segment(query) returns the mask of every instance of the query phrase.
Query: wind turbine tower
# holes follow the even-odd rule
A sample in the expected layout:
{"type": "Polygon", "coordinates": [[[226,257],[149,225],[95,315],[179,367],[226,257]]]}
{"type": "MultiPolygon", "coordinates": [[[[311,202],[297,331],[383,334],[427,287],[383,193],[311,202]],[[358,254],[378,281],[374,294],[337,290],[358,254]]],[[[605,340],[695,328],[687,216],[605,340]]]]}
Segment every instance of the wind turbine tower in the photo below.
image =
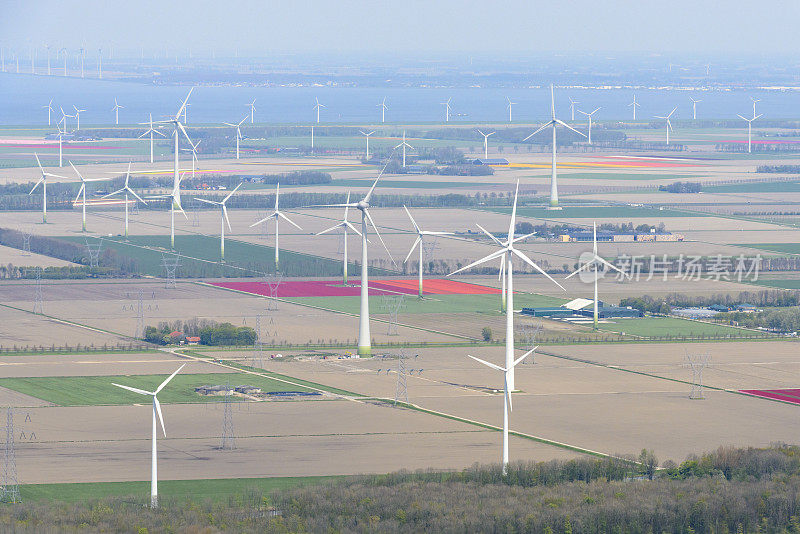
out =
{"type": "Polygon", "coordinates": [[[507,102],[508,116],[508,122],[511,123],[512,121],[512,106],[516,104],[516,103],[511,101],[510,98],[506,97],[507,102]]]}
{"type": "Polygon", "coordinates": [[[632,107],[633,113],[633,119],[635,122],[636,118],[636,108],[641,106],[640,105],[636,100],[636,96],[634,93],[633,97],[633,101],[627,106],[632,107]]]}
{"type": "Polygon", "coordinates": [[[254,123],[254,119],[255,103],[256,99],[252,99],[254,100],[247,106],[250,108],[250,123],[252,124],[254,123]]]}
{"type": "Polygon", "coordinates": [[[573,128],[562,121],[556,118],[554,107],[554,88],[551,83],[551,120],[549,121],[524,139],[523,142],[549,127],[552,129],[552,156],[550,204],[548,209],[555,210],[561,209],[558,203],[557,176],[557,154],[556,131],[558,125],[563,126],[586,138],[586,135],[573,128]]]}
{"type": "Polygon", "coordinates": [[[243,123],[248,119],[246,115],[242,120],[235,124],[231,123],[222,123],[228,126],[236,128],[236,160],[240,159],[240,140],[243,138],[241,132],[240,128],[243,123]]]}
{"type": "Polygon", "coordinates": [[[451,104],[451,98],[447,98],[449,99],[445,102],[440,103],[445,106],[445,122],[449,122],[450,114],[452,110],[451,107],[450,102],[451,104]]]}
{"type": "Polygon", "coordinates": [[[221,202],[208,200],[199,198],[194,199],[204,203],[220,206],[221,210],[221,234],[220,236],[221,240],[220,245],[221,261],[225,262],[225,250],[224,246],[225,232],[225,224],[227,223],[229,230],[232,230],[228,217],[226,203],[241,186],[243,182],[235,187],[221,202]]]}
{"type": "Polygon", "coordinates": [[[669,135],[672,128],[670,119],[677,109],[677,105],[667,116],[654,116],[657,118],[665,119],[666,140],[666,144],[669,145],[669,135]]]}
{"type": "Polygon", "coordinates": [[[86,185],[90,182],[102,181],[106,180],[102,178],[92,179],[85,179],[77,169],[70,160],[70,165],[81,181],[81,185],[78,192],[74,202],[77,202],[79,198],[83,197],[81,205],[82,205],[82,232],[86,232],[86,185]]]}
{"type": "Polygon", "coordinates": [[[402,165],[404,169],[406,166],[406,148],[413,149],[411,145],[406,142],[406,133],[404,129],[403,133],[402,142],[395,147],[394,148],[395,150],[402,147],[402,165]]]}
{"type": "Polygon", "coordinates": [[[751,132],[752,122],[761,117],[763,115],[758,115],[753,117],[752,119],[748,119],[741,115],[738,115],[740,118],[748,123],[748,153],[751,153],[751,145],[752,141],[751,132]]]}
{"type": "Polygon", "coordinates": [[[127,240],[129,233],[129,200],[128,195],[129,193],[137,200],[145,204],[147,203],[129,186],[131,163],[129,163],[123,188],[103,196],[102,198],[107,198],[122,193],[124,194],[125,214],[125,219],[124,236],[127,240]]]}
{"type": "Polygon", "coordinates": [[[388,108],[386,104],[386,98],[384,97],[382,101],[382,103],[377,105],[381,110],[381,123],[385,123],[385,111],[389,109],[388,108]]]}
{"type": "Polygon", "coordinates": [[[366,132],[359,130],[361,134],[365,136],[366,144],[366,151],[365,160],[369,160],[370,156],[369,149],[369,137],[375,133],[375,131],[366,132]]]}
{"type": "Polygon", "coordinates": [[[149,129],[139,136],[139,139],[149,134],[150,144],[150,163],[154,163],[154,141],[153,134],[159,135],[163,137],[167,136],[161,132],[153,127],[152,115],[150,112],[149,117],[149,123],[140,123],[140,125],[148,125],[149,129]]]}
{"type": "Polygon", "coordinates": [[[47,193],[46,186],[48,177],[61,178],[66,179],[66,177],[46,172],[43,169],[37,153],[35,156],[41,173],[41,177],[33,187],[29,193],[30,196],[41,183],[42,185],[43,202],[42,205],[42,223],[47,224],[47,193]]]}
{"type": "Polygon", "coordinates": [[[484,159],[488,159],[488,137],[495,134],[496,132],[494,131],[487,134],[482,131],[478,129],[477,131],[484,137],[484,159]]]}
{"type": "Polygon", "coordinates": [[[580,113],[588,117],[588,142],[591,146],[592,142],[591,137],[592,126],[592,122],[593,114],[600,110],[601,108],[599,107],[589,113],[582,111],[579,110],[579,114],[580,113]]]}
{"type": "Polygon", "coordinates": [[[316,110],[316,123],[319,124],[320,122],[320,109],[326,107],[319,102],[318,98],[315,97],[315,101],[316,103],[313,109],[316,110]]]}
{"type": "Polygon", "coordinates": [[[116,97],[115,96],[114,101],[115,103],[113,108],[112,109],[115,113],[115,124],[118,125],[119,123],[119,109],[124,108],[124,107],[118,104],[116,97]]]}
{"type": "Polygon", "coordinates": [[[283,219],[293,225],[299,230],[303,229],[286,216],[279,208],[279,182],[276,186],[275,202],[274,211],[264,218],[252,224],[250,227],[254,227],[271,219],[275,219],[275,264],[276,272],[278,272],[279,264],[279,219],[283,219]]]}
{"type": "Polygon", "coordinates": [[[405,205],[403,206],[412,224],[417,235],[415,240],[404,261],[406,263],[416,248],[419,247],[419,257],[418,276],[419,280],[418,291],[418,296],[421,300],[423,297],[423,277],[424,267],[423,256],[424,240],[426,236],[442,236],[453,235],[452,232],[429,231],[421,229],[414,219],[405,205]]]}
{"type": "Polygon", "coordinates": [[[348,191],[345,208],[344,216],[341,222],[316,234],[317,236],[328,233],[341,227],[343,235],[343,285],[348,286],[348,245],[347,241],[348,235],[348,228],[361,237],[361,233],[348,219],[348,212],[350,205],[350,191],[348,191]]]}
{"type": "Polygon", "coordinates": [[[691,103],[692,101],[693,120],[696,120],[696,104],[702,101],[702,100],[692,98],[691,96],[690,98],[691,103]]]}
{"type": "Polygon", "coordinates": [[[575,105],[579,103],[579,101],[575,101],[570,97],[568,97],[570,103],[571,121],[575,121],[575,105]]]}

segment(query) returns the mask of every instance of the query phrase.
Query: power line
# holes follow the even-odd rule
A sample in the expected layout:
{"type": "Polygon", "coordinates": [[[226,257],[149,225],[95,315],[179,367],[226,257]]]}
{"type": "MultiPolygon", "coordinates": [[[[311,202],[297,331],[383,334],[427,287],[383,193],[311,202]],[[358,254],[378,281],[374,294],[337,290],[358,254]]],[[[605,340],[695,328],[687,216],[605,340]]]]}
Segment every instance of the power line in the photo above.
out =
{"type": "Polygon", "coordinates": [[[16,503],[21,502],[17,473],[15,455],[14,420],[13,419],[13,408],[7,407],[7,414],[6,437],[4,455],[4,459],[2,477],[2,487],[0,490],[0,501],[5,502],[16,503]]]}

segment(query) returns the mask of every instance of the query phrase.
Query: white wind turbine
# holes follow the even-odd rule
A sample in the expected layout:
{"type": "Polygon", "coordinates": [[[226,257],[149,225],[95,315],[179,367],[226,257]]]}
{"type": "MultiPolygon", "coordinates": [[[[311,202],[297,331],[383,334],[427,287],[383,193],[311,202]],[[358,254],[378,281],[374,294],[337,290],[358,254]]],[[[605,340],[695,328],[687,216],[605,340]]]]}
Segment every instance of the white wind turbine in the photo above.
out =
{"type": "Polygon", "coordinates": [[[316,123],[319,124],[320,122],[320,109],[326,107],[320,103],[317,97],[315,97],[315,101],[316,103],[314,107],[312,109],[316,110],[316,123]]]}
{"type": "Polygon", "coordinates": [[[579,103],[579,101],[575,101],[570,97],[568,97],[570,104],[571,120],[575,122],[575,105],[579,103]]]}
{"type": "Polygon", "coordinates": [[[58,163],[59,168],[63,167],[63,135],[67,133],[66,130],[66,115],[64,115],[61,120],[57,124],[58,135],[59,143],[59,165],[58,163]],[[64,128],[62,131],[61,125],[62,121],[64,124],[64,128]]]}
{"type": "Polygon", "coordinates": [[[496,132],[494,131],[489,133],[485,133],[479,129],[477,130],[484,138],[484,159],[488,159],[488,137],[495,134],[496,132]]]}
{"type": "Polygon", "coordinates": [[[302,230],[302,228],[291,220],[283,213],[279,209],[279,182],[276,186],[275,201],[274,211],[262,219],[249,226],[254,227],[271,219],[275,219],[275,262],[276,272],[278,271],[279,259],[279,219],[282,218],[300,230],[302,230]]]}
{"type": "Polygon", "coordinates": [[[42,108],[47,109],[48,113],[48,126],[51,126],[51,113],[55,110],[52,108],[52,104],[53,100],[51,98],[47,106],[42,106],[42,108]]]}
{"type": "Polygon", "coordinates": [[[79,189],[78,193],[74,202],[77,202],[82,195],[82,231],[86,233],[86,184],[90,182],[104,181],[104,178],[85,179],[73,164],[69,161],[70,165],[81,181],[81,185],[79,189]]]}
{"type": "Polygon", "coordinates": [[[449,99],[445,102],[440,103],[440,104],[445,106],[445,122],[449,122],[450,115],[451,111],[451,107],[450,102],[451,102],[451,98],[447,98],[449,99]]]}
{"type": "Polygon", "coordinates": [[[157,387],[155,391],[151,392],[128,386],[112,383],[114,386],[134,392],[139,394],[152,396],[152,404],[153,408],[152,421],[152,442],[151,465],[151,508],[158,508],[157,479],[157,424],[156,417],[160,422],[165,438],[166,436],[165,427],[160,404],[157,398],[157,394],[178,374],[185,365],[183,364],[157,387]]]}
{"type": "Polygon", "coordinates": [[[61,178],[66,179],[66,177],[46,172],[43,169],[37,153],[34,153],[41,173],[41,177],[33,187],[29,193],[30,196],[41,183],[42,185],[43,198],[42,211],[42,223],[47,224],[47,193],[46,186],[48,177],[61,178]]]}
{"type": "MultiPolygon", "coordinates": [[[[173,136],[174,144],[174,166],[173,187],[172,192],[167,196],[171,198],[170,212],[171,216],[171,248],[174,249],[174,238],[175,222],[174,217],[176,208],[188,218],[181,205],[180,190],[181,177],[179,173],[179,132],[182,132],[187,141],[193,146],[192,142],[180,120],[181,115],[194,89],[191,88],[174,118],[156,122],[160,124],[174,124],[173,136]]],[[[150,197],[153,198],[164,198],[162,197],[150,197]]]]}
{"type": "Polygon", "coordinates": [[[124,194],[125,212],[125,220],[124,237],[127,238],[129,234],[128,228],[129,226],[129,200],[128,195],[129,193],[137,200],[145,204],[147,203],[129,186],[131,163],[129,163],[123,188],[103,196],[102,198],[107,198],[122,193],[124,194]]]}
{"type": "Polygon", "coordinates": [[[748,119],[741,115],[738,115],[739,117],[748,123],[748,153],[751,153],[751,132],[752,122],[761,117],[762,116],[761,114],[749,119],[748,119]]]}
{"type": "Polygon", "coordinates": [[[62,119],[58,122],[61,123],[62,121],[64,125],[63,129],[64,133],[68,133],[68,131],[67,118],[72,117],[72,116],[65,113],[62,107],[59,107],[60,111],[62,115],[62,119]]]}
{"type": "Polygon", "coordinates": [[[404,204],[404,208],[412,224],[417,235],[415,240],[407,256],[403,262],[406,263],[416,248],[419,247],[419,259],[418,276],[419,280],[418,295],[419,299],[423,298],[423,270],[424,272],[423,256],[424,240],[426,236],[441,236],[454,235],[450,232],[432,231],[422,230],[415,221],[406,206],[404,204]]]}
{"type": "Polygon", "coordinates": [[[385,111],[389,109],[388,108],[385,102],[386,102],[386,98],[384,97],[382,101],[382,103],[377,105],[381,110],[381,123],[385,123],[385,111]]]}
{"type": "Polygon", "coordinates": [[[593,115],[595,113],[601,109],[600,107],[599,107],[588,113],[580,110],[578,112],[588,117],[588,135],[587,139],[589,144],[592,144],[591,138],[591,134],[593,115]]]}
{"type": "Polygon", "coordinates": [[[119,126],[119,109],[121,109],[125,107],[120,105],[119,105],[115,96],[114,101],[115,103],[113,108],[112,109],[115,113],[115,124],[119,126]]]}
{"type": "Polygon", "coordinates": [[[255,103],[256,99],[254,99],[248,106],[250,110],[250,123],[252,124],[254,123],[254,119],[255,103]]]}
{"type": "Polygon", "coordinates": [[[690,98],[691,103],[692,101],[693,120],[696,120],[696,104],[702,101],[702,100],[692,98],[691,96],[690,98]]]}
{"type": "Polygon", "coordinates": [[[562,289],[567,291],[540,267],[536,264],[526,255],[514,247],[514,243],[524,240],[532,234],[515,237],[516,214],[519,184],[517,180],[514,200],[507,237],[503,242],[479,225],[478,226],[500,249],[449,274],[448,277],[489,261],[499,258],[503,258],[506,264],[505,271],[507,290],[506,328],[505,359],[505,367],[508,371],[508,381],[510,390],[515,390],[515,385],[513,368],[514,366],[514,329],[513,316],[514,312],[513,297],[513,267],[512,260],[515,255],[523,261],[545,276],[562,289]]]}
{"type": "Polygon", "coordinates": [[[633,119],[635,122],[636,118],[636,108],[641,106],[640,105],[636,100],[636,96],[634,93],[633,97],[633,101],[627,106],[632,107],[633,111],[633,119]]]}
{"type": "Polygon", "coordinates": [[[202,140],[198,140],[197,143],[190,143],[193,147],[189,149],[180,149],[186,152],[191,152],[192,158],[192,178],[195,178],[196,166],[199,162],[197,155],[197,149],[199,145],[202,140]]]}
{"type": "Polygon", "coordinates": [[[556,118],[554,106],[554,88],[551,83],[551,120],[549,121],[524,139],[523,142],[529,139],[538,133],[549,127],[552,129],[552,157],[551,180],[550,205],[548,209],[561,209],[558,205],[557,174],[556,159],[556,129],[559,124],[586,138],[586,135],[573,128],[562,121],[556,118]]]}
{"type": "Polygon", "coordinates": [[[150,112],[149,117],[149,123],[138,123],[141,125],[148,125],[149,129],[139,136],[139,139],[149,134],[150,146],[150,163],[154,163],[154,141],[153,134],[159,135],[163,137],[167,136],[161,132],[153,127],[152,115],[150,112]]]}
{"type": "Polygon", "coordinates": [[[411,145],[406,142],[406,132],[407,131],[403,130],[402,142],[395,147],[394,148],[395,150],[402,147],[402,165],[405,169],[406,165],[406,148],[413,149],[411,145]]]}
{"type": "Polygon", "coordinates": [[[625,276],[628,276],[624,272],[598,255],[597,246],[596,223],[593,223],[593,249],[590,257],[584,264],[565,278],[568,279],[577,274],[589,269],[589,267],[593,267],[594,279],[593,320],[593,329],[598,330],[598,284],[599,276],[598,269],[601,265],[614,270],[625,276]]]}
{"type": "Polygon", "coordinates": [[[222,201],[213,201],[195,197],[195,200],[205,203],[219,206],[221,209],[221,241],[220,245],[221,259],[224,263],[224,257],[225,251],[224,247],[225,231],[225,224],[227,223],[229,230],[232,230],[227,213],[226,203],[231,197],[243,184],[243,182],[235,187],[222,201]]]}
{"type": "Polygon", "coordinates": [[[657,118],[665,119],[666,139],[666,144],[669,145],[669,135],[672,128],[670,119],[677,109],[677,105],[667,116],[654,116],[657,118]]]}
{"type": "MultiPolygon", "coordinates": [[[[64,67],[63,76],[66,77],[67,75],[67,57],[68,53],[66,48],[62,48],[59,52],[59,53],[63,53],[64,63],[64,67]]],[[[18,62],[18,57],[17,60],[17,72],[19,71],[18,62]]]]}
{"type": "Polygon", "coordinates": [[[510,124],[512,121],[512,106],[516,104],[516,103],[511,101],[510,98],[506,97],[507,102],[508,116],[508,120],[510,124]]]}
{"type": "Polygon", "coordinates": [[[72,117],[76,118],[76,131],[80,131],[80,113],[87,111],[84,109],[79,109],[74,105],[73,104],[74,111],[75,109],[75,115],[72,117]]]}
{"type": "Polygon", "coordinates": [[[224,122],[225,125],[236,128],[236,160],[240,159],[240,140],[243,138],[241,132],[240,128],[243,123],[248,119],[246,115],[242,120],[235,124],[231,123],[224,122]]]}
{"type": "Polygon", "coordinates": [[[361,228],[362,248],[359,327],[358,352],[359,356],[367,356],[371,354],[371,342],[369,318],[368,279],[368,254],[367,223],[371,224],[383,246],[393,263],[395,263],[369,212],[370,205],[369,201],[389,161],[382,170],[363,199],[354,203],[323,205],[316,207],[351,207],[357,209],[361,212],[361,228]]]}
{"type": "Polygon", "coordinates": [[[348,228],[350,229],[358,235],[361,236],[361,232],[348,220],[348,212],[350,204],[350,191],[348,191],[345,206],[344,216],[341,222],[316,234],[317,236],[325,234],[337,229],[341,228],[343,236],[343,285],[347,286],[348,282],[348,245],[347,241],[348,235],[348,228]]]}
{"type": "Polygon", "coordinates": [[[522,356],[503,367],[486,361],[470,355],[468,357],[493,369],[503,372],[504,376],[503,415],[503,434],[502,457],[502,471],[504,476],[507,475],[509,460],[509,414],[512,410],[512,405],[511,394],[514,389],[508,384],[513,381],[514,368],[529,355],[539,347],[535,347],[527,352],[522,356]]]}
{"type": "Polygon", "coordinates": [[[359,130],[360,133],[364,136],[365,136],[366,146],[366,154],[365,159],[369,160],[370,155],[369,152],[369,137],[375,133],[375,131],[366,132],[359,130]]]}

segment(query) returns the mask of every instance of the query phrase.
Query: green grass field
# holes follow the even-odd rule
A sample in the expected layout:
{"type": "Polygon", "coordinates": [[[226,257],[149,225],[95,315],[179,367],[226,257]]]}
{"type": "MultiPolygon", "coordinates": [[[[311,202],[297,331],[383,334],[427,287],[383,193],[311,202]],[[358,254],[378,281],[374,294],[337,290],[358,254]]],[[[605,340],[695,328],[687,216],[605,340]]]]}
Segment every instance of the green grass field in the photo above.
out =
{"type": "MultiPolygon", "coordinates": [[[[274,248],[270,246],[244,242],[229,238],[225,241],[226,264],[220,263],[220,242],[218,238],[198,235],[176,236],[175,243],[177,252],[181,254],[181,265],[178,272],[178,276],[215,277],[230,277],[253,276],[259,273],[274,272],[274,248]]],[[[103,238],[103,250],[113,250],[119,257],[129,259],[132,263],[134,271],[142,275],[163,276],[162,252],[171,256],[168,235],[158,236],[130,236],[128,242],[119,237],[103,238]]],[[[287,276],[338,276],[341,272],[341,263],[337,260],[282,250],[281,255],[281,269],[287,276]]],[[[58,238],[83,245],[85,238],[78,236],[62,236],[58,238]]],[[[359,271],[355,264],[351,264],[350,271],[355,276],[359,271]]]]}
{"type": "MultiPolygon", "coordinates": [[[[656,221],[662,218],[685,217],[703,217],[709,215],[681,211],[666,208],[662,210],[654,207],[608,206],[573,206],[565,205],[562,210],[556,211],[548,210],[544,207],[534,207],[530,206],[518,207],[517,216],[545,219],[588,218],[604,219],[613,218],[651,218],[656,221]]],[[[507,214],[511,214],[511,207],[492,207],[483,209],[491,212],[507,214]]]]}
{"type": "Polygon", "coordinates": [[[766,279],[760,278],[755,281],[749,281],[751,284],[764,287],[800,290],[800,279],[766,279]]]}
{"type": "MultiPolygon", "coordinates": [[[[250,491],[254,490],[268,494],[276,490],[282,490],[304,485],[315,485],[333,481],[343,478],[338,476],[308,476],[303,477],[248,478],[228,479],[174,480],[159,480],[158,484],[159,496],[163,501],[171,499],[182,500],[210,500],[214,502],[226,501],[231,497],[240,496],[250,491]]],[[[69,503],[109,497],[130,497],[138,500],[149,501],[150,481],[132,481],[126,482],[75,483],[41,484],[25,484],[20,486],[20,493],[23,501],[59,501],[69,503]]]]}
{"type": "MultiPolygon", "coordinates": [[[[431,295],[421,300],[414,296],[406,296],[399,314],[401,323],[403,314],[410,313],[493,313],[499,310],[501,295],[497,295],[431,295]]],[[[360,297],[355,296],[335,297],[298,297],[285,299],[288,301],[322,307],[328,309],[355,314],[359,314],[360,297]]],[[[538,294],[514,293],[514,305],[516,309],[531,306],[558,306],[567,300],[538,294]]],[[[388,313],[383,308],[383,298],[379,296],[371,296],[369,300],[371,313],[388,313]]]]}
{"type": "Polygon", "coordinates": [[[640,181],[663,180],[691,180],[699,178],[701,176],[693,175],[672,174],[650,173],[617,173],[613,172],[595,173],[572,173],[559,171],[558,177],[563,178],[589,180],[625,180],[640,181]]]}
{"type": "Polygon", "coordinates": [[[734,335],[742,330],[732,327],[712,324],[672,317],[645,317],[633,319],[612,319],[607,322],[600,322],[598,326],[602,330],[621,332],[630,335],[645,337],[668,335],[694,337],[699,336],[734,335]]]}
{"type": "Polygon", "coordinates": [[[800,192],[800,182],[768,182],[764,183],[748,183],[732,184],[704,187],[702,190],[707,193],[765,193],[788,192],[800,192]]]}
{"type": "MultiPolygon", "coordinates": [[[[34,377],[0,379],[0,386],[61,406],[102,405],[122,405],[150,402],[144,396],[115,387],[112,383],[116,383],[150,391],[154,390],[167,376],[163,375],[125,375],[119,376],[34,377]]],[[[243,373],[212,373],[210,374],[178,374],[159,395],[159,400],[163,403],[194,403],[220,401],[222,397],[202,396],[194,392],[194,388],[204,385],[249,385],[259,387],[265,392],[286,391],[311,391],[307,388],[285,383],[269,378],[243,373]]]]}
{"type": "Polygon", "coordinates": [[[743,244],[742,246],[778,253],[789,254],[800,254],[800,243],[758,243],[756,244],[743,244]]]}

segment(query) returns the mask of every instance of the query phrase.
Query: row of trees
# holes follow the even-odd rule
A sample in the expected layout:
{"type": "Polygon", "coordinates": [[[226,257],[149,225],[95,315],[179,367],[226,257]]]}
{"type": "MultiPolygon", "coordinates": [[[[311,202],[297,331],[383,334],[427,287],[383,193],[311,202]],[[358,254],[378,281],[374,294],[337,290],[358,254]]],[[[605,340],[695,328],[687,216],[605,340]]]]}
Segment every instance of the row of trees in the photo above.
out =
{"type": "Polygon", "coordinates": [[[659,191],[674,193],[697,193],[702,190],[702,186],[700,183],[692,182],[674,182],[667,185],[659,185],[659,191]]]}
{"type": "Polygon", "coordinates": [[[212,320],[194,318],[187,321],[160,322],[157,327],[147,326],[144,333],[144,339],[151,343],[164,345],[185,342],[187,337],[200,337],[200,344],[211,346],[249,346],[254,344],[256,340],[256,333],[253,328],[245,326],[236,327],[230,323],[219,323],[212,320]]]}
{"type": "Polygon", "coordinates": [[[714,316],[714,321],[723,323],[751,328],[766,328],[773,332],[786,333],[795,333],[800,332],[800,308],[796,307],[775,309],[752,313],[734,312],[721,313],[714,316]]]}

